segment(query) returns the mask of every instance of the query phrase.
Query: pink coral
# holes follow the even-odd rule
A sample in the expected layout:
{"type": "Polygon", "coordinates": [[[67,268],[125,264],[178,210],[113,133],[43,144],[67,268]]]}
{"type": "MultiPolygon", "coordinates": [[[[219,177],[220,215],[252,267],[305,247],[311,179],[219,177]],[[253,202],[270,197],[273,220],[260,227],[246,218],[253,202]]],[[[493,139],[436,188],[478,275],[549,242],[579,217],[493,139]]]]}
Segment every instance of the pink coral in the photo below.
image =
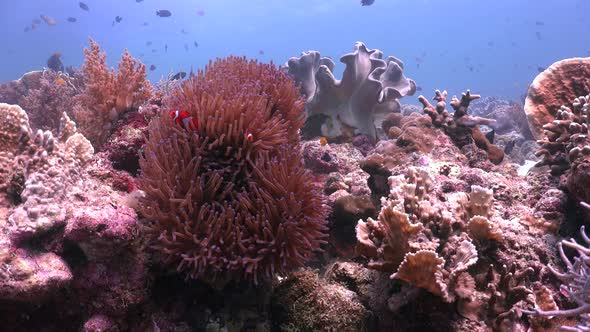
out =
{"type": "Polygon", "coordinates": [[[128,110],[137,108],[149,99],[154,94],[151,85],[147,79],[145,65],[136,61],[126,49],[119,64],[117,74],[113,68],[109,70],[106,64],[106,54],[101,52],[98,43],[90,39],[90,49],[84,49],[86,59],[83,67],[85,88],[84,93],[80,98],[81,104],[74,111],[76,119],[80,126],[83,133],[97,146],[101,146],[110,133],[113,123],[122,113],[128,110]]]}

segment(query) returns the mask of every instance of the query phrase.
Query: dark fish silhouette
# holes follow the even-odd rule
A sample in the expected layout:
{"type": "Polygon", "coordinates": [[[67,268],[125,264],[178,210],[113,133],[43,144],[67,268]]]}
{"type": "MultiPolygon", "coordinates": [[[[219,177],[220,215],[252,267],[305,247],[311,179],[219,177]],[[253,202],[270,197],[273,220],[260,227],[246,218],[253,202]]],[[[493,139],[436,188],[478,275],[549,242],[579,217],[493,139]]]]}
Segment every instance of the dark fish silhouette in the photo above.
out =
{"type": "Polygon", "coordinates": [[[537,26],[544,26],[545,25],[543,21],[536,21],[535,24],[537,26]]]}
{"type": "Polygon", "coordinates": [[[509,141],[504,148],[504,153],[506,154],[510,154],[515,146],[516,140],[512,139],[514,140],[509,141]]]}
{"type": "Polygon", "coordinates": [[[47,25],[52,26],[57,24],[56,20],[46,15],[40,15],[41,18],[47,25]]]}
{"type": "Polygon", "coordinates": [[[546,69],[540,66],[538,66],[537,69],[538,72],[540,73],[544,71],[546,69]]]}
{"type": "Polygon", "coordinates": [[[152,49],[151,52],[153,53],[157,52],[157,49],[152,49]]]}
{"type": "Polygon", "coordinates": [[[182,29],[181,30],[182,35],[183,34],[187,34],[187,33],[184,28],[182,29]]]}
{"type": "Polygon", "coordinates": [[[68,16],[67,21],[73,23],[77,21],[77,19],[73,17],[69,17],[68,16]]]}
{"type": "Polygon", "coordinates": [[[361,0],[361,6],[369,6],[373,4],[374,2],[374,0],[361,0]]]}
{"type": "Polygon", "coordinates": [[[143,1],[144,0],[136,0],[136,3],[139,3],[143,1]]]}
{"type": "Polygon", "coordinates": [[[416,91],[422,91],[423,90],[421,86],[417,86],[416,89],[416,91]]]}
{"type": "Polygon", "coordinates": [[[542,37],[540,32],[539,31],[535,32],[535,33],[537,40],[542,40],[542,37]]]}
{"type": "Polygon", "coordinates": [[[177,73],[171,77],[171,80],[175,80],[184,79],[186,76],[186,72],[184,72],[182,71],[177,73]]]}
{"type": "Polygon", "coordinates": [[[157,16],[164,17],[169,17],[173,14],[168,10],[158,10],[156,13],[157,16]]]}
{"type": "Polygon", "coordinates": [[[156,69],[156,66],[152,64],[152,66],[151,64],[149,69],[151,70],[149,71],[152,71],[156,69]]]}
{"type": "Polygon", "coordinates": [[[47,61],[47,65],[49,69],[56,71],[64,71],[64,66],[60,58],[61,58],[61,54],[62,53],[56,52],[51,55],[47,61]]]}
{"type": "Polygon", "coordinates": [[[495,136],[495,130],[492,129],[491,131],[486,133],[485,136],[488,141],[492,144],[493,144],[495,136]]]}
{"type": "Polygon", "coordinates": [[[116,22],[119,23],[122,21],[122,17],[120,16],[116,16],[115,19],[116,22]]]}
{"type": "Polygon", "coordinates": [[[87,5],[83,2],[79,2],[79,6],[82,10],[89,11],[89,9],[88,5],[87,5]]]}
{"type": "Polygon", "coordinates": [[[32,20],[32,23],[37,24],[41,24],[41,20],[40,20],[36,18],[32,20]]]}
{"type": "Polygon", "coordinates": [[[184,44],[185,51],[187,51],[188,53],[189,48],[187,44],[184,44]]]}
{"type": "Polygon", "coordinates": [[[264,51],[263,50],[259,50],[258,54],[259,52],[259,55],[264,55],[264,51]]]}
{"type": "Polygon", "coordinates": [[[24,28],[24,32],[28,32],[32,29],[28,26],[27,26],[24,28]]]}
{"type": "Polygon", "coordinates": [[[194,40],[194,45],[197,49],[199,45],[196,41],[195,42],[194,40]]]}
{"type": "Polygon", "coordinates": [[[152,45],[152,42],[151,41],[147,41],[146,44],[146,46],[148,46],[152,45]]]}
{"type": "Polygon", "coordinates": [[[198,16],[203,16],[205,15],[205,11],[201,9],[198,9],[200,10],[196,10],[198,11],[196,12],[198,16]]]}
{"type": "Polygon", "coordinates": [[[147,26],[150,24],[147,22],[143,22],[142,26],[147,26]]]}
{"type": "Polygon", "coordinates": [[[166,43],[165,45],[164,49],[165,47],[165,52],[167,53],[168,46],[166,43]]]}

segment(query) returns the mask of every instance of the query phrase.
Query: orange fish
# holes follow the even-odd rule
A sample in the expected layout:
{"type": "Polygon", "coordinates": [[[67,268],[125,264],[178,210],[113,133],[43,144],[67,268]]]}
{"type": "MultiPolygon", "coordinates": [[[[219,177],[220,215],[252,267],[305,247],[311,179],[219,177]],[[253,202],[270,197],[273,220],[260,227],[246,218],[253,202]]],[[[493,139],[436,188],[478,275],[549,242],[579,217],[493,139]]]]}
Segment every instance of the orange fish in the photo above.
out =
{"type": "Polygon", "coordinates": [[[319,142],[322,146],[325,146],[328,142],[327,138],[325,137],[320,137],[319,142]]]}
{"type": "Polygon", "coordinates": [[[253,142],[254,138],[253,134],[252,134],[247,128],[245,132],[246,138],[249,142],[253,142]]]}
{"type": "Polygon", "coordinates": [[[61,85],[65,85],[66,83],[66,82],[63,78],[59,77],[57,77],[54,81],[55,84],[61,85]]]}
{"type": "Polygon", "coordinates": [[[179,125],[188,130],[197,130],[198,128],[198,121],[197,119],[192,117],[189,113],[185,111],[174,110],[169,113],[170,117],[174,120],[177,125],[179,125]]]}

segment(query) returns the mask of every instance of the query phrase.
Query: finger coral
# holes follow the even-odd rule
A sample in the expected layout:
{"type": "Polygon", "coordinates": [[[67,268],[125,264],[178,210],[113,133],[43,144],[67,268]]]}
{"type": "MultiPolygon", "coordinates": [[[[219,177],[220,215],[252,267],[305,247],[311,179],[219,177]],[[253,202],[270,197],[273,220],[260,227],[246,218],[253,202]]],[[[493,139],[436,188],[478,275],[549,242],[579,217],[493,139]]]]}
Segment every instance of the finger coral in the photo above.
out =
{"type": "Polygon", "coordinates": [[[272,65],[266,65],[238,57],[229,57],[210,63],[205,69],[192,76],[173,92],[167,108],[187,111],[199,123],[194,130],[177,125],[165,112],[151,121],[148,127],[148,138],[140,162],[141,172],[138,183],[146,195],[140,202],[140,211],[148,220],[148,228],[153,240],[152,247],[163,254],[170,263],[189,277],[222,284],[230,280],[245,280],[256,283],[270,279],[275,274],[283,275],[289,270],[302,264],[324,243],[326,210],[319,188],[313,187],[311,175],[303,168],[298,132],[303,123],[303,101],[298,98],[294,82],[284,73],[272,65]]]}
{"type": "Polygon", "coordinates": [[[477,147],[486,151],[489,160],[495,164],[499,164],[504,159],[504,152],[499,148],[491,143],[479,129],[479,125],[488,125],[496,120],[469,115],[468,110],[470,102],[481,97],[479,95],[471,94],[469,90],[459,99],[455,96],[453,96],[450,104],[454,111],[452,114],[446,108],[446,104],[447,92],[436,90],[433,99],[437,103],[433,105],[423,96],[419,96],[419,100],[422,104],[424,113],[430,116],[435,127],[440,128],[450,137],[456,145],[460,148],[473,142],[477,147]]]}
{"type": "Polygon", "coordinates": [[[108,136],[114,122],[120,114],[128,110],[137,108],[152,96],[152,86],[146,78],[146,66],[134,59],[126,49],[118,65],[118,73],[106,66],[106,54],[101,52],[99,44],[90,38],[90,49],[84,49],[85,61],[82,68],[84,76],[84,91],[78,98],[81,103],[74,108],[74,115],[82,133],[86,135],[97,148],[101,146],[108,136]]]}
{"type": "Polygon", "coordinates": [[[335,78],[333,72],[335,65],[331,59],[326,57],[320,57],[320,53],[316,51],[303,52],[301,57],[292,57],[287,64],[287,70],[301,86],[301,91],[306,99],[306,108],[309,119],[316,118],[324,118],[321,125],[321,132],[313,132],[312,135],[320,135],[328,137],[351,136],[358,134],[364,134],[376,138],[375,113],[381,113],[400,112],[399,98],[415,94],[416,86],[414,81],[405,77],[403,70],[403,63],[392,55],[383,60],[383,53],[377,49],[368,49],[363,42],[356,42],[352,53],[348,53],[341,57],[340,61],[346,65],[341,80],[335,78]]]}

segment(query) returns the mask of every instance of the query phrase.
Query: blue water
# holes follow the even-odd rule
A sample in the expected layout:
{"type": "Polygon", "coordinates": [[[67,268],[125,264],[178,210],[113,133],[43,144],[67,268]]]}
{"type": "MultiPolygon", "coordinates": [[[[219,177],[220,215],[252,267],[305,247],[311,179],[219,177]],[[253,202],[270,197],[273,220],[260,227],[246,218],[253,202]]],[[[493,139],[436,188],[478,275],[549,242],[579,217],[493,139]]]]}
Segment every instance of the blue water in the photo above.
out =
{"type": "MultiPolygon", "coordinates": [[[[541,68],[563,58],[590,56],[590,0],[500,0],[494,1],[376,0],[372,6],[360,7],[360,0],[256,0],[162,1],[148,0],[138,3],[133,0],[87,0],[90,11],[79,9],[78,1],[0,0],[1,55],[0,82],[19,78],[24,72],[44,67],[51,52],[60,52],[65,65],[82,66],[83,48],[88,45],[88,36],[96,39],[107,53],[109,65],[116,66],[124,47],[149,66],[154,64],[157,69],[148,73],[153,82],[173,72],[202,68],[210,59],[235,54],[280,64],[306,50],[317,50],[336,59],[352,50],[355,41],[364,41],[368,47],[381,49],[387,55],[394,55],[405,62],[407,76],[414,79],[423,90],[417,93],[430,96],[435,88],[446,89],[453,95],[468,88],[485,96],[493,95],[518,100],[541,68]],[[22,31],[42,13],[57,20],[57,25],[51,27],[42,22],[34,31],[22,31]],[[172,11],[172,17],[162,18],[155,15],[160,8],[172,11]],[[69,16],[77,18],[76,24],[65,21],[69,16]],[[124,19],[119,23],[111,25],[117,15],[124,19]],[[205,13],[201,16],[196,13],[200,10],[205,13]],[[169,51],[163,51],[166,43],[169,51]]],[[[415,97],[407,97],[402,101],[416,103],[415,97]]],[[[344,67],[339,63],[336,70],[338,75],[344,67]]]]}

